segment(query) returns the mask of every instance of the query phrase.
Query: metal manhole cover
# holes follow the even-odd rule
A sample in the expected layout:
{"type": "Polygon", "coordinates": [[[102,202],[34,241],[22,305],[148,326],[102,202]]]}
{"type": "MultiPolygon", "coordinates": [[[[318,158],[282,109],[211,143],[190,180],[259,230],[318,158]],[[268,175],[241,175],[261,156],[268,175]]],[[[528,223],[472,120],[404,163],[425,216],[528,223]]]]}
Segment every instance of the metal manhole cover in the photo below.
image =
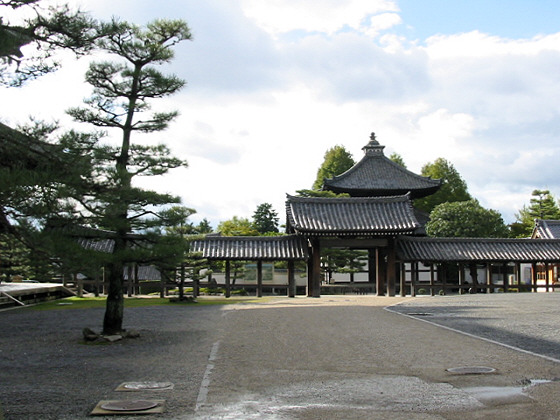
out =
{"type": "Polygon", "coordinates": [[[141,411],[148,410],[154,408],[158,406],[157,402],[142,400],[129,400],[125,401],[112,401],[101,405],[101,408],[108,411],[117,411],[121,412],[132,411],[141,411]]]}
{"type": "Polygon", "coordinates": [[[482,366],[465,366],[461,367],[458,367],[445,369],[449,372],[459,374],[486,374],[495,372],[497,370],[494,368],[482,366]]]}
{"type": "Polygon", "coordinates": [[[173,384],[169,382],[127,382],[122,385],[123,388],[129,390],[150,390],[171,389],[173,386],[173,384]]]}

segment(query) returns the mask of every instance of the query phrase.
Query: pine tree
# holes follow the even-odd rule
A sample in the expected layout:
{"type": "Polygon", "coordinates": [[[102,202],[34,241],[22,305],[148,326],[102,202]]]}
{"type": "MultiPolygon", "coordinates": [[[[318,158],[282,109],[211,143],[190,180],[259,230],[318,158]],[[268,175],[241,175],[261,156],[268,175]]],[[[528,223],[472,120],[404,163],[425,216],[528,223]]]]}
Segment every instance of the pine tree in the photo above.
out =
{"type": "Polygon", "coordinates": [[[341,174],[354,166],[355,162],[351,154],[342,146],[338,145],[326,151],[323,163],[318,170],[316,179],[312,187],[313,190],[321,190],[325,179],[329,179],[341,174]]]}
{"type": "Polygon", "coordinates": [[[187,24],[180,20],[157,20],[142,28],[125,22],[113,21],[102,26],[104,37],[99,39],[98,46],[101,50],[115,57],[117,61],[93,62],[86,74],[86,81],[93,86],[93,96],[86,100],[86,107],[69,109],[68,113],[76,120],[99,127],[119,130],[122,136],[120,146],[97,145],[92,151],[93,161],[90,185],[85,185],[81,204],[91,215],[93,225],[113,232],[114,249],[108,262],[109,289],[102,331],[107,334],[119,333],[122,329],[124,303],[123,296],[123,271],[127,263],[134,262],[150,263],[168,260],[169,266],[183,258],[183,249],[178,248],[177,237],[162,234],[161,228],[166,225],[165,214],[153,210],[165,205],[179,203],[179,197],[141,189],[133,185],[132,180],[138,176],[155,176],[165,174],[168,170],[181,166],[186,166],[186,162],[171,156],[168,148],[164,145],[141,145],[132,142],[132,133],[150,133],[163,130],[177,116],[177,112],[158,112],[150,114],[140,119],[139,115],[149,111],[151,100],[169,96],[183,87],[185,82],[174,75],[166,76],[153,66],[168,63],[174,56],[173,47],[180,42],[192,38],[187,24]]]}
{"type": "Polygon", "coordinates": [[[533,190],[529,206],[525,205],[522,208],[516,215],[516,221],[511,225],[512,235],[521,238],[530,236],[535,225],[535,219],[556,220],[560,220],[560,208],[556,200],[551,194],[549,190],[533,190]]]}
{"type": "Polygon", "coordinates": [[[278,233],[279,231],[278,227],[279,219],[277,214],[270,203],[263,203],[258,206],[253,215],[253,225],[259,234],[278,233]]]}

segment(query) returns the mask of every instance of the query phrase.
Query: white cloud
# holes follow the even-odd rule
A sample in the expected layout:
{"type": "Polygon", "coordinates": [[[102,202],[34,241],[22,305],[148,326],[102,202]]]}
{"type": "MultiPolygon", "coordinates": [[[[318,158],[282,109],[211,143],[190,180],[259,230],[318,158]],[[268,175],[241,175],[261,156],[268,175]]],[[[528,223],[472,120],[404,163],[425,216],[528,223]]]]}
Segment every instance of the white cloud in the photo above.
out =
{"type": "Polygon", "coordinates": [[[395,1],[389,0],[272,0],[265,1],[258,0],[241,0],[246,15],[268,32],[274,35],[299,30],[310,32],[319,32],[332,34],[346,27],[359,30],[368,16],[374,14],[399,11],[395,1]]]}
{"type": "Polygon", "coordinates": [[[382,13],[370,17],[370,27],[365,31],[369,36],[375,37],[381,32],[385,30],[389,29],[402,23],[402,20],[399,14],[395,13],[382,13]]]}

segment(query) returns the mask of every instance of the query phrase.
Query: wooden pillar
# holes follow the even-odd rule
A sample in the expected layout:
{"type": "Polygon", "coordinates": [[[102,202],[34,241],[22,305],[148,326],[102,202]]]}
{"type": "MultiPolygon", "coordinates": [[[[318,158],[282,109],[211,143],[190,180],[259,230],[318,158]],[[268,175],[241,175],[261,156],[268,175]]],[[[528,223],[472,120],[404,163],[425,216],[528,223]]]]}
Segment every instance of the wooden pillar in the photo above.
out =
{"type": "Polygon", "coordinates": [[[537,291],[538,271],[538,267],[537,263],[533,263],[532,265],[531,263],[531,275],[532,291],[535,292],[537,291]]]}
{"type": "Polygon", "coordinates": [[[137,295],[141,294],[140,293],[140,282],[138,273],[139,271],[139,266],[140,265],[136,264],[134,266],[134,286],[133,293],[137,295]]]}
{"type": "Polygon", "coordinates": [[[502,272],[503,284],[503,289],[504,293],[507,293],[509,289],[508,267],[508,265],[507,263],[503,263],[502,268],[503,274],[502,272]]]}
{"type": "Polygon", "coordinates": [[[387,268],[386,272],[387,286],[387,296],[392,297],[396,296],[396,260],[395,241],[391,239],[388,242],[387,255],[387,268]]]}
{"type": "Polygon", "coordinates": [[[377,296],[384,296],[385,294],[386,265],[385,258],[385,254],[382,248],[376,248],[376,292],[377,296]]]}
{"type": "Polygon", "coordinates": [[[193,298],[197,298],[199,296],[200,292],[200,280],[196,275],[194,280],[193,278],[193,298]]]}
{"type": "Polygon", "coordinates": [[[549,290],[550,278],[549,269],[549,265],[547,262],[544,264],[545,276],[545,290],[548,294],[549,290]]]}
{"type": "Polygon", "coordinates": [[[446,289],[448,273],[448,266],[444,264],[442,266],[442,283],[441,281],[442,288],[441,293],[442,295],[446,295],[446,289]]]}
{"type": "Polygon", "coordinates": [[[474,293],[474,294],[478,293],[478,273],[477,264],[472,262],[469,266],[470,273],[472,282],[472,287],[470,291],[470,293],[474,293]]]}
{"type": "Polygon", "coordinates": [[[257,263],[257,297],[262,297],[262,282],[263,278],[262,267],[262,262],[260,259],[257,263]]]}
{"type": "Polygon", "coordinates": [[[411,262],[411,268],[410,272],[411,280],[411,297],[415,297],[416,295],[416,285],[417,267],[418,263],[416,262],[411,262]]]}
{"type": "Polygon", "coordinates": [[[492,286],[492,265],[491,263],[487,263],[486,266],[486,283],[487,287],[486,289],[486,293],[493,293],[492,286]]]}
{"type": "Polygon", "coordinates": [[[295,270],[295,264],[293,260],[289,260],[288,263],[288,292],[287,290],[288,297],[293,298],[296,296],[296,291],[295,270]]]}
{"type": "Polygon", "coordinates": [[[79,277],[77,273],[75,273],[73,274],[74,278],[74,283],[77,284],[77,291],[78,297],[82,298],[83,296],[83,279],[79,277]]]}
{"type": "Polygon", "coordinates": [[[100,293],[99,294],[100,284],[100,275],[98,270],[95,275],[95,288],[94,293],[95,297],[99,297],[100,293]]]}
{"type": "Polygon", "coordinates": [[[131,264],[130,263],[127,267],[127,278],[128,276],[127,283],[127,296],[130,297],[132,296],[133,292],[133,265],[131,264]]]}
{"type": "Polygon", "coordinates": [[[377,276],[377,263],[376,254],[377,250],[372,248],[368,249],[368,282],[370,283],[372,290],[372,294],[377,292],[376,282],[377,276]]]}
{"type": "Polygon", "coordinates": [[[533,286],[532,290],[533,292],[537,292],[538,290],[537,283],[538,285],[538,265],[535,263],[533,263],[532,266],[532,282],[533,286]]]}
{"type": "Polygon", "coordinates": [[[459,284],[459,293],[460,295],[464,294],[465,274],[464,267],[465,266],[461,263],[458,264],[459,284]]]}
{"type": "Polygon", "coordinates": [[[521,292],[521,266],[519,262],[516,262],[515,264],[514,273],[516,281],[516,285],[517,287],[518,293],[521,292]]]}
{"type": "Polygon", "coordinates": [[[320,297],[321,287],[321,278],[320,255],[320,247],[318,238],[312,241],[312,254],[309,267],[310,268],[308,276],[308,297],[320,297]]]}
{"type": "Polygon", "coordinates": [[[307,262],[307,297],[312,297],[313,281],[312,282],[313,276],[313,249],[311,248],[310,247],[309,252],[310,256],[307,262]]]}
{"type": "Polygon", "coordinates": [[[231,267],[230,262],[228,259],[225,263],[225,297],[228,298],[231,296],[231,267]]]}
{"type": "Polygon", "coordinates": [[[398,276],[400,281],[400,296],[405,298],[406,294],[406,277],[405,264],[401,262],[399,266],[398,276]]]}
{"type": "Polygon", "coordinates": [[[435,285],[435,276],[434,263],[430,264],[430,294],[431,296],[435,296],[434,283],[435,285]]]}

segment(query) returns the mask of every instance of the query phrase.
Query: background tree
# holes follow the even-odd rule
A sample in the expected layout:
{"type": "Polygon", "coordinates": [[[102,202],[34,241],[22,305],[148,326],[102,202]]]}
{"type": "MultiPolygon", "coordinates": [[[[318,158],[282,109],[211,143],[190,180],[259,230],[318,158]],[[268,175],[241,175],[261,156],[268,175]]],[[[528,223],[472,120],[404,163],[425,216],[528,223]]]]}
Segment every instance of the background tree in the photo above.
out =
{"type": "Polygon", "coordinates": [[[201,234],[207,234],[212,232],[213,230],[211,225],[209,221],[205,218],[199,222],[195,229],[196,233],[201,234]]]}
{"type": "Polygon", "coordinates": [[[530,236],[535,225],[535,219],[556,220],[560,220],[560,209],[556,200],[549,190],[533,190],[529,206],[524,205],[515,216],[516,220],[511,226],[512,236],[521,238],[530,236]]]}
{"type": "Polygon", "coordinates": [[[396,153],[392,153],[389,157],[390,160],[398,164],[404,168],[406,169],[407,167],[402,157],[402,156],[395,152],[396,153]]]}
{"type": "Polygon", "coordinates": [[[296,190],[296,195],[300,197],[304,197],[333,198],[350,197],[350,195],[346,193],[342,193],[338,194],[328,190],[318,190],[306,189],[296,190]]]}
{"type": "Polygon", "coordinates": [[[18,86],[26,81],[56,70],[59,66],[55,52],[61,49],[71,50],[80,55],[89,52],[94,46],[94,42],[100,35],[97,24],[86,12],[71,10],[67,4],[47,7],[41,6],[47,2],[39,0],[1,0],[0,5],[0,84],[18,86]],[[22,48],[28,45],[34,46],[33,53],[29,55],[24,54],[22,48]],[[24,14],[33,18],[17,18],[24,14]],[[12,23],[6,18],[8,14],[12,16],[12,23]]]}
{"type": "Polygon", "coordinates": [[[341,145],[337,145],[327,151],[324,156],[324,161],[318,170],[316,179],[312,187],[313,190],[321,190],[325,179],[334,177],[343,173],[352,167],[355,163],[355,162],[351,154],[341,145]]]}
{"type": "Polygon", "coordinates": [[[509,237],[510,233],[499,212],[492,210],[483,208],[477,200],[473,199],[468,201],[448,202],[437,205],[432,211],[430,215],[430,220],[426,226],[426,230],[429,236],[438,237],[467,237],[490,238],[509,237]]]}
{"type": "Polygon", "coordinates": [[[461,177],[458,172],[450,162],[443,158],[438,158],[433,163],[429,163],[424,166],[421,171],[421,175],[435,179],[442,179],[442,186],[437,192],[424,198],[416,199],[414,202],[415,207],[428,213],[430,213],[437,205],[448,202],[467,201],[473,199],[468,192],[466,183],[461,177]]]}
{"type": "Polygon", "coordinates": [[[279,232],[278,226],[279,222],[279,219],[277,214],[270,203],[264,203],[259,205],[253,215],[253,225],[259,234],[275,233],[279,232]]]}
{"type": "Polygon", "coordinates": [[[103,333],[110,334],[122,331],[124,303],[123,298],[123,271],[126,264],[133,262],[151,263],[168,259],[170,264],[181,260],[184,251],[171,236],[162,235],[161,229],[168,214],[153,209],[180,202],[178,197],[145,190],[133,186],[132,179],[138,176],[155,176],[164,174],[170,169],[187,165],[184,161],[171,157],[168,148],[163,145],[139,145],[131,141],[132,133],[150,133],[163,130],[177,116],[177,112],[158,112],[150,114],[140,119],[138,115],[150,110],[149,101],[171,95],[183,87],[185,82],[174,75],[166,76],[153,66],[168,63],[174,57],[173,48],[177,43],[192,38],[187,24],[179,20],[157,20],[142,28],[125,22],[113,21],[102,26],[104,37],[98,40],[97,45],[103,51],[116,58],[115,62],[93,62],[86,74],[86,81],[93,86],[93,96],[85,100],[86,107],[69,109],[68,113],[78,121],[92,124],[97,127],[117,129],[122,133],[120,146],[97,145],[92,150],[94,163],[89,185],[85,185],[82,194],[81,206],[89,212],[94,225],[114,232],[114,250],[107,265],[109,285],[103,328],[103,333]],[[133,241],[131,233],[142,233],[140,241],[133,241]]]}
{"type": "Polygon", "coordinates": [[[221,222],[218,226],[217,229],[218,232],[225,236],[258,236],[259,233],[253,224],[249,219],[241,217],[235,216],[232,219],[221,222]]]}

